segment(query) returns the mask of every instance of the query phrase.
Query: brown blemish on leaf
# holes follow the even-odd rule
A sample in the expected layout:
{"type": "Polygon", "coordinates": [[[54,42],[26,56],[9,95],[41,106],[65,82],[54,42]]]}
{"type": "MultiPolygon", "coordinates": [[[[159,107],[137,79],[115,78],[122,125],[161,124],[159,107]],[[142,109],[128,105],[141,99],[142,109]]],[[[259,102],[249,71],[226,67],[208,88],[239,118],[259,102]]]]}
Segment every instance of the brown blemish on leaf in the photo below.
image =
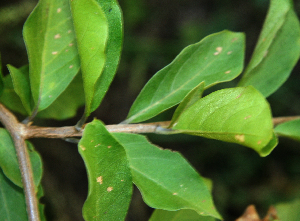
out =
{"type": "Polygon", "coordinates": [[[221,53],[223,48],[221,47],[217,47],[216,50],[217,51],[213,54],[216,55],[217,55],[221,53]]]}
{"type": "Polygon", "coordinates": [[[264,53],[263,57],[266,57],[268,53],[268,51],[267,49],[264,53]]]}
{"type": "Polygon", "coordinates": [[[229,55],[233,52],[231,51],[229,51],[228,50],[227,55],[229,55]]]}
{"type": "Polygon", "coordinates": [[[97,147],[101,145],[100,143],[96,145],[94,146],[97,147]]]}
{"type": "Polygon", "coordinates": [[[70,43],[69,45],[70,47],[73,46],[73,43],[70,43]]]}
{"type": "Polygon", "coordinates": [[[57,13],[60,13],[61,12],[61,8],[58,8],[57,11],[57,13]]]}
{"type": "Polygon", "coordinates": [[[231,70],[229,70],[224,73],[227,74],[231,73],[231,70]]]}
{"type": "Polygon", "coordinates": [[[57,51],[53,51],[52,54],[53,55],[55,55],[59,53],[57,51]]]}
{"type": "Polygon", "coordinates": [[[245,142],[245,135],[241,134],[241,135],[236,134],[238,135],[235,135],[235,139],[240,142],[245,142]]]}
{"type": "Polygon", "coordinates": [[[103,184],[103,178],[104,177],[100,176],[98,178],[97,176],[97,181],[100,185],[103,184]]]}
{"type": "Polygon", "coordinates": [[[62,37],[61,36],[60,34],[56,34],[54,37],[54,39],[58,39],[62,37]]]}
{"type": "Polygon", "coordinates": [[[113,187],[108,187],[107,190],[109,192],[111,192],[113,189],[113,187]]]}
{"type": "Polygon", "coordinates": [[[95,141],[93,140],[90,141],[91,143],[95,141]]]}
{"type": "Polygon", "coordinates": [[[175,192],[174,194],[173,192],[173,195],[177,195],[179,194],[175,192]]]}
{"type": "Polygon", "coordinates": [[[113,146],[109,146],[106,148],[111,148],[113,146]]]}
{"type": "Polygon", "coordinates": [[[86,149],[83,145],[80,145],[80,147],[82,150],[83,151],[87,150],[86,149]]]}
{"type": "Polygon", "coordinates": [[[203,200],[202,203],[205,203],[206,201],[207,200],[203,200]]]}
{"type": "Polygon", "coordinates": [[[247,116],[244,118],[245,120],[252,117],[251,116],[250,114],[249,116],[247,116]]]}
{"type": "Polygon", "coordinates": [[[232,42],[236,42],[234,41],[238,40],[238,38],[234,38],[230,41],[232,42]]]}
{"type": "Polygon", "coordinates": [[[259,146],[262,142],[263,141],[258,141],[257,143],[259,146]]]}
{"type": "Polygon", "coordinates": [[[68,30],[67,34],[68,33],[69,35],[72,31],[73,30],[68,30]]]}
{"type": "Polygon", "coordinates": [[[69,67],[70,69],[73,68],[73,65],[70,65],[69,67]]]}

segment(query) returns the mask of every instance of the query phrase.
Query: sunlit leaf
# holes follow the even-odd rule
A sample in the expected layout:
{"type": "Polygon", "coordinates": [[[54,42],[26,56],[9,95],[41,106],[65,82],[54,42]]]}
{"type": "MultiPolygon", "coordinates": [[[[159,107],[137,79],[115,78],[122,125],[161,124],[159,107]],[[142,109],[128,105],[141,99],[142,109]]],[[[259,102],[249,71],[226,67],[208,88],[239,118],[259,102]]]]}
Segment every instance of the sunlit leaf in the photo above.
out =
{"type": "Polygon", "coordinates": [[[155,146],[148,142],[144,136],[134,134],[114,133],[114,135],[123,146],[125,147],[131,170],[133,181],[141,192],[144,200],[150,207],[173,211],[181,209],[194,209],[199,215],[210,216],[220,218],[220,216],[214,207],[211,195],[206,184],[198,173],[194,169],[179,153],[168,150],[164,150],[155,146]]]}
{"type": "Polygon", "coordinates": [[[85,101],[84,93],[83,88],[82,79],[81,75],[77,75],[64,92],[47,108],[38,113],[37,117],[44,118],[50,118],[60,120],[62,120],[70,118],[76,116],[78,108],[84,105],[85,101]]]}
{"type": "Polygon", "coordinates": [[[16,68],[11,65],[7,65],[8,68],[13,82],[14,90],[19,97],[23,105],[23,106],[28,114],[31,114],[31,108],[32,110],[31,103],[31,93],[29,75],[29,68],[27,64],[19,69],[16,68]]]}
{"type": "Polygon", "coordinates": [[[205,86],[204,82],[201,82],[200,84],[191,91],[189,93],[183,100],[176,109],[174,113],[169,127],[171,127],[175,124],[182,113],[189,107],[201,98],[204,90],[204,86],[205,86]]]}
{"type": "MultiPolygon", "coordinates": [[[[13,142],[9,134],[5,129],[1,128],[0,129],[0,166],[6,176],[16,185],[20,187],[24,187],[23,186],[21,178],[21,175],[17,158],[15,149],[13,143],[13,142]]],[[[35,187],[37,188],[41,181],[42,175],[42,163],[41,158],[38,153],[34,150],[34,148],[30,142],[26,142],[27,146],[28,146],[29,154],[33,170],[34,176],[35,187]]]]}
{"type": "Polygon", "coordinates": [[[124,220],[129,206],[132,192],[132,180],[125,150],[107,130],[103,124],[98,120],[94,120],[85,127],[83,135],[78,146],[79,151],[85,163],[88,175],[89,189],[88,196],[83,208],[83,215],[86,221],[91,220],[124,220]]]}
{"type": "Polygon", "coordinates": [[[243,86],[252,85],[260,91],[265,96],[269,96],[274,92],[286,81],[299,58],[300,54],[300,25],[296,14],[293,8],[293,4],[291,0],[272,0],[270,3],[270,8],[261,33],[254,52],[251,59],[239,84],[239,86],[243,86]]]}
{"type": "Polygon", "coordinates": [[[106,51],[106,57],[105,66],[103,72],[96,82],[95,86],[95,90],[94,99],[92,102],[91,111],[94,111],[99,105],[108,89],[109,86],[116,72],[118,66],[122,48],[123,38],[123,27],[122,12],[116,0],[96,0],[103,10],[106,16],[108,24],[108,37],[106,51]]]}
{"type": "Polygon", "coordinates": [[[244,52],[244,35],[241,33],[236,33],[228,31],[224,31],[210,35],[199,42],[187,47],[177,56],[173,62],[155,74],[145,86],[135,101],[130,110],[126,123],[144,121],[179,103],[189,92],[199,84],[204,81],[206,88],[221,82],[230,81],[240,74],[243,68],[244,52]]]}
{"type": "Polygon", "coordinates": [[[276,126],[274,130],[277,135],[287,137],[295,140],[300,141],[300,119],[298,119],[296,120],[290,121],[280,124],[277,126],[276,126]]]}
{"type": "Polygon", "coordinates": [[[94,101],[97,107],[102,98],[95,97],[96,88],[95,86],[97,81],[102,74],[104,68],[106,57],[106,46],[108,35],[109,35],[108,24],[105,14],[100,4],[97,3],[96,0],[74,0],[70,2],[73,22],[76,34],[77,45],[80,58],[82,77],[83,75],[83,82],[84,86],[86,107],[85,114],[88,116],[92,110],[91,109],[94,101]]]}
{"type": "Polygon", "coordinates": [[[169,211],[157,209],[152,213],[152,215],[149,220],[150,221],[215,221],[216,219],[212,217],[204,216],[199,215],[198,213],[192,210],[184,209],[176,211],[169,211]]]}
{"type": "Polygon", "coordinates": [[[35,104],[38,108],[39,111],[48,107],[66,88],[77,74],[80,67],[79,58],[76,43],[69,3],[69,0],[40,0],[37,6],[29,16],[24,26],[23,33],[26,46],[29,58],[30,80],[33,97],[35,104]]]}
{"type": "Polygon", "coordinates": [[[181,115],[178,121],[174,126],[173,129],[189,134],[203,136],[203,137],[236,143],[252,148],[264,157],[267,153],[264,148],[270,141],[273,136],[273,128],[271,111],[269,105],[263,96],[255,89],[251,86],[243,88],[230,88],[217,91],[210,94],[196,102],[181,115]]]}

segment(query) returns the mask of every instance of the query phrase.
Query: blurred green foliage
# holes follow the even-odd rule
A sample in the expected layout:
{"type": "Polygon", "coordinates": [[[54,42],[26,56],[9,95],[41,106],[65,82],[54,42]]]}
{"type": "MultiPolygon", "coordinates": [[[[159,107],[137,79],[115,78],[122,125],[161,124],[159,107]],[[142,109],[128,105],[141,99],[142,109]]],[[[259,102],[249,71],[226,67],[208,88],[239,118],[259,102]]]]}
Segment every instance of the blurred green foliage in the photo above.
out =
{"type": "MultiPolygon", "coordinates": [[[[125,119],[130,107],[140,90],[153,74],[171,62],[182,49],[189,44],[197,42],[207,35],[216,32],[226,29],[245,32],[246,36],[246,62],[248,62],[253,50],[266,14],[269,1],[265,0],[253,0],[247,1],[231,0],[119,0],[124,16],[124,41],[123,52],[118,73],[102,105],[93,115],[108,124],[118,123],[125,119]]],[[[282,138],[272,154],[265,158],[261,158],[252,150],[233,144],[226,144],[221,142],[185,135],[150,135],[150,140],[162,147],[180,151],[202,175],[212,179],[214,187],[213,192],[216,205],[219,211],[226,220],[233,220],[241,215],[246,207],[250,204],[254,204],[263,217],[270,205],[300,197],[300,154],[299,143],[294,141],[282,138]]],[[[77,151],[76,146],[57,140],[33,140],[42,156],[44,163],[45,171],[43,181],[45,196],[43,200],[46,204],[46,213],[50,220],[82,220],[80,213],[87,191],[87,181],[83,163],[77,151]]],[[[4,74],[7,74],[6,64],[10,64],[20,68],[28,62],[24,43],[22,37],[22,26],[37,0],[1,0],[0,5],[0,49],[4,74]]],[[[290,78],[278,91],[268,98],[275,116],[300,115],[300,67],[299,62],[290,78]]],[[[129,211],[128,220],[140,221],[147,220],[151,211],[143,204],[139,194],[136,190],[133,199],[132,206],[129,211]]],[[[80,117],[64,122],[51,121],[35,121],[36,124],[44,125],[49,123],[53,126],[74,125],[80,117]]],[[[156,118],[160,120],[169,120],[171,116],[169,110],[156,118]]],[[[300,1],[294,1],[296,12],[300,15],[300,1]]],[[[210,90],[225,87],[221,85],[210,90]]]]}

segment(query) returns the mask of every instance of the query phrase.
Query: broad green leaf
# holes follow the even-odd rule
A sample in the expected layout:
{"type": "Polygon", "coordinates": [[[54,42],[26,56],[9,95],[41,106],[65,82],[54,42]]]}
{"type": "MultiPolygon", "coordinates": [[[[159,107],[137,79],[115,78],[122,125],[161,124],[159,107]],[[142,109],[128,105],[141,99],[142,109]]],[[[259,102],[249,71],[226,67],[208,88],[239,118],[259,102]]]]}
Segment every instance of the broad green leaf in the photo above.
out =
{"type": "Polygon", "coordinates": [[[85,101],[83,88],[82,79],[81,75],[78,74],[63,93],[47,108],[38,113],[37,117],[44,118],[50,118],[60,120],[62,120],[70,118],[76,116],[78,108],[84,105],[85,101]]]}
{"type": "Polygon", "coordinates": [[[24,221],[28,220],[27,217],[26,207],[25,202],[25,197],[23,193],[23,190],[12,183],[3,173],[1,169],[0,170],[0,208],[1,220],[10,221],[24,221]]]}
{"type": "Polygon", "coordinates": [[[169,127],[171,127],[175,124],[182,113],[189,107],[201,98],[204,90],[204,86],[205,86],[204,82],[201,82],[200,84],[191,91],[186,96],[176,109],[174,113],[169,127]]]}
{"type": "Polygon", "coordinates": [[[252,85],[260,91],[266,97],[270,95],[274,92],[286,81],[299,58],[300,54],[300,25],[296,14],[293,8],[293,4],[291,0],[272,0],[270,6],[268,14],[258,41],[250,62],[246,69],[244,74],[238,86],[243,86],[252,85]]]}
{"type": "Polygon", "coordinates": [[[69,0],[40,0],[36,7],[30,15],[25,23],[23,31],[24,38],[29,58],[30,80],[32,93],[35,104],[39,111],[48,107],[63,92],[73,79],[78,72],[80,65],[73,26],[69,3],[69,0]]]}
{"type": "Polygon", "coordinates": [[[3,75],[2,70],[1,53],[0,56],[0,97],[4,89],[3,75]]]}
{"type": "Polygon", "coordinates": [[[277,126],[276,126],[274,130],[277,135],[287,137],[295,140],[300,141],[300,119],[298,119],[296,120],[290,121],[280,124],[277,126]]]}
{"type": "Polygon", "coordinates": [[[32,108],[31,107],[31,93],[29,75],[29,68],[27,64],[19,69],[16,68],[11,65],[7,65],[8,68],[13,82],[14,90],[19,97],[28,115],[29,114],[30,116],[32,108]]]}
{"type": "Polygon", "coordinates": [[[103,124],[99,120],[94,120],[85,127],[82,138],[79,143],[78,148],[81,155],[85,163],[88,175],[89,188],[88,192],[88,196],[83,208],[83,215],[86,221],[91,220],[124,220],[128,209],[132,193],[132,180],[125,150],[112,135],[108,132],[103,124]]]}
{"type": "Polygon", "coordinates": [[[133,181],[141,192],[144,200],[150,207],[173,211],[181,209],[190,209],[194,210],[199,214],[205,216],[212,216],[220,219],[220,216],[214,207],[211,195],[203,179],[194,169],[179,153],[168,150],[164,150],[148,142],[144,136],[133,134],[115,133],[114,135],[126,150],[132,175],[133,181]]]}
{"type": "Polygon", "coordinates": [[[21,114],[25,116],[27,115],[27,113],[21,101],[19,96],[16,93],[14,89],[12,80],[11,75],[6,75],[3,79],[4,87],[2,95],[1,93],[0,102],[3,104],[8,108],[13,111],[21,114]]]}
{"type": "Polygon", "coordinates": [[[94,99],[91,106],[91,112],[93,111],[98,107],[107,91],[110,84],[116,72],[118,66],[122,48],[123,40],[123,27],[122,12],[118,3],[116,0],[96,0],[103,10],[106,16],[108,24],[108,35],[106,51],[106,57],[105,66],[103,72],[96,82],[95,86],[95,90],[94,99]]]}
{"type": "Polygon", "coordinates": [[[218,83],[232,80],[240,74],[243,68],[244,52],[244,34],[227,31],[223,31],[218,33],[210,35],[199,42],[187,47],[177,56],[173,62],[155,74],[144,87],[132,106],[128,115],[127,123],[131,123],[143,121],[149,119],[167,109],[181,102],[188,93],[199,84],[204,81],[206,88],[210,87],[218,83]]]}
{"type": "Polygon", "coordinates": [[[260,149],[259,153],[261,157],[264,157],[270,154],[273,150],[278,144],[278,139],[274,132],[273,131],[273,135],[271,139],[268,144],[261,149],[260,149]]]}
{"type": "Polygon", "coordinates": [[[102,98],[100,100],[95,97],[96,87],[96,83],[99,78],[102,74],[104,68],[106,57],[106,46],[108,35],[109,35],[108,24],[105,14],[100,4],[98,4],[96,0],[71,0],[70,3],[72,15],[76,36],[78,50],[80,58],[81,67],[81,71],[83,76],[83,82],[85,94],[86,109],[85,113],[87,117],[91,112],[91,108],[94,101],[97,107],[102,98]]]}
{"type": "Polygon", "coordinates": [[[266,152],[262,150],[270,141],[273,136],[273,128],[271,111],[269,105],[265,99],[256,89],[250,86],[243,88],[242,87],[225,89],[214,92],[201,99],[185,111],[180,117],[177,123],[172,128],[180,132],[195,135],[203,136],[203,137],[236,143],[252,148],[260,154],[265,156],[266,152]]]}
{"type": "Polygon", "coordinates": [[[149,220],[150,221],[215,221],[216,219],[212,217],[202,216],[200,215],[196,212],[192,210],[184,209],[176,211],[168,211],[164,210],[156,209],[152,214],[149,220]]]}
{"type": "Polygon", "coordinates": [[[278,204],[275,206],[276,212],[277,210],[277,215],[280,221],[287,221],[300,220],[300,199],[295,199],[294,201],[278,204]]]}
{"type": "MultiPolygon", "coordinates": [[[[20,187],[23,187],[20,170],[19,171],[19,166],[13,142],[9,134],[5,129],[1,128],[0,129],[0,166],[3,171],[4,174],[16,185],[20,187]]],[[[33,170],[34,176],[35,187],[37,188],[39,185],[41,181],[42,175],[42,163],[41,158],[37,152],[35,151],[33,146],[30,142],[26,142],[29,152],[29,154],[33,170]]]]}

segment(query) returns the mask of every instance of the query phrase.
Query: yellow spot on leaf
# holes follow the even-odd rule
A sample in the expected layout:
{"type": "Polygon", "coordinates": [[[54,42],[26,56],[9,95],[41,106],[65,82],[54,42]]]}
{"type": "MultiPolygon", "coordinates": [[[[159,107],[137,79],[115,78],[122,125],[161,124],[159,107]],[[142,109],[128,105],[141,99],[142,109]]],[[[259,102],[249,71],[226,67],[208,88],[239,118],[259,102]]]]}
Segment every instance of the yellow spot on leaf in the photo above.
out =
{"type": "Polygon", "coordinates": [[[108,146],[108,148],[111,148],[113,146],[108,146]]]}
{"type": "Polygon", "coordinates": [[[243,135],[235,135],[235,139],[240,142],[245,142],[245,135],[241,134],[243,135]]]}
{"type": "Polygon", "coordinates": [[[266,57],[268,53],[268,50],[265,51],[263,56],[266,57]]]}
{"type": "Polygon", "coordinates": [[[86,149],[83,145],[80,145],[80,147],[82,150],[83,151],[87,150],[86,149]]]}
{"type": "Polygon", "coordinates": [[[221,47],[217,47],[216,50],[217,51],[213,54],[216,55],[217,55],[221,53],[223,48],[221,47]]]}
{"type": "Polygon", "coordinates": [[[59,54],[57,53],[59,52],[55,51],[51,53],[54,55],[59,54]]]}
{"type": "Polygon", "coordinates": [[[103,178],[104,177],[100,176],[98,178],[97,176],[97,181],[100,185],[103,184],[103,178]]]}
{"type": "Polygon", "coordinates": [[[61,8],[58,8],[57,11],[57,13],[60,13],[61,12],[61,8]]]}
{"type": "Polygon", "coordinates": [[[175,192],[174,194],[173,192],[173,195],[177,195],[179,194],[175,192]]]}
{"type": "Polygon", "coordinates": [[[247,116],[244,118],[245,120],[251,117],[251,115],[247,116]]]}
{"type": "Polygon", "coordinates": [[[73,65],[70,65],[69,67],[70,69],[73,68],[73,65]]]}
{"type": "Polygon", "coordinates": [[[54,39],[58,39],[62,37],[61,36],[60,34],[56,34],[54,37],[54,39]]]}
{"type": "Polygon", "coordinates": [[[113,189],[113,187],[108,187],[107,190],[109,192],[111,192],[113,189]]]}
{"type": "Polygon", "coordinates": [[[231,70],[229,70],[224,73],[227,74],[231,73],[231,70]]]}

